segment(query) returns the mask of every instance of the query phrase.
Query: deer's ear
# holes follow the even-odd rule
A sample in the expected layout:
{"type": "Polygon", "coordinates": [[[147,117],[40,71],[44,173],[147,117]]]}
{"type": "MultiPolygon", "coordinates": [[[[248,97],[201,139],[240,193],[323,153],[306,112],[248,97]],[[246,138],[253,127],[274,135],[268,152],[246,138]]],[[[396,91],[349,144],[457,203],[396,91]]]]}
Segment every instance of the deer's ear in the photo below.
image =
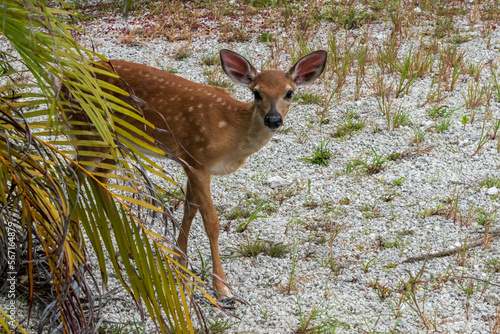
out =
{"type": "Polygon", "coordinates": [[[221,64],[224,71],[233,81],[241,85],[248,86],[252,82],[258,72],[255,69],[247,59],[240,55],[232,51],[225,49],[221,49],[220,54],[221,64]]]}
{"type": "Polygon", "coordinates": [[[288,73],[297,86],[301,86],[306,85],[312,82],[321,75],[325,67],[327,58],[327,51],[319,50],[301,58],[300,60],[296,62],[288,72],[288,73]]]}

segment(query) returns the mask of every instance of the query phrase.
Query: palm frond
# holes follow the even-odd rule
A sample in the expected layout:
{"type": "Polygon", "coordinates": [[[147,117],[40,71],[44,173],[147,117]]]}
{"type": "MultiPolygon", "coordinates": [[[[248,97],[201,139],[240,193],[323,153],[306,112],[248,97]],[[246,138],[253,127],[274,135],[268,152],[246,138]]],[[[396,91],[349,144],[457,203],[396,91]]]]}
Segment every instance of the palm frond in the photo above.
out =
{"type": "MultiPolygon", "coordinates": [[[[47,304],[40,324],[49,327],[59,326],[65,333],[79,333],[93,330],[99,316],[100,292],[87,263],[85,236],[96,254],[103,281],[108,282],[106,262],[110,261],[119,280],[136,302],[144,304],[150,316],[156,320],[162,332],[190,333],[194,331],[187,301],[200,292],[216,303],[202,288],[203,283],[175,261],[177,254],[175,243],[151,230],[155,217],[151,212],[160,212],[160,220],[170,217],[161,199],[164,193],[147,178],[146,171],[173,183],[162,168],[144,156],[135,146],[163,153],[153,145],[155,140],[115,115],[121,114],[141,120],[140,112],[108,93],[128,94],[119,88],[96,79],[96,74],[105,74],[91,59],[105,58],[78,45],[71,37],[71,30],[79,30],[66,22],[63,17],[74,13],[65,9],[46,7],[43,2],[29,0],[21,2],[5,0],[2,8],[3,20],[0,31],[16,50],[16,54],[2,53],[0,81],[0,247],[8,254],[13,239],[17,246],[13,270],[8,269],[8,257],[0,257],[0,277],[6,276],[8,271],[23,273],[23,277],[17,277],[17,285],[23,280],[27,281],[26,293],[31,304],[37,296],[47,304]],[[57,300],[52,301],[38,294],[35,278],[41,274],[57,300]],[[84,113],[90,122],[79,124],[65,118],[59,111],[84,113]],[[69,135],[85,135],[90,140],[78,141],[70,139],[69,135]],[[75,147],[89,148],[77,151],[82,161],[74,161],[75,147]],[[73,122],[72,130],[66,130],[66,121],[73,122]],[[104,176],[109,178],[107,185],[98,181],[104,176]],[[87,171],[86,167],[96,167],[95,171],[87,171]],[[114,163],[96,162],[105,159],[114,163]],[[70,97],[65,100],[63,91],[70,97]],[[85,276],[90,273],[91,281],[85,276]]],[[[145,127],[155,127],[147,121],[143,121],[145,127]]],[[[0,319],[2,327],[6,320],[0,319]]]]}

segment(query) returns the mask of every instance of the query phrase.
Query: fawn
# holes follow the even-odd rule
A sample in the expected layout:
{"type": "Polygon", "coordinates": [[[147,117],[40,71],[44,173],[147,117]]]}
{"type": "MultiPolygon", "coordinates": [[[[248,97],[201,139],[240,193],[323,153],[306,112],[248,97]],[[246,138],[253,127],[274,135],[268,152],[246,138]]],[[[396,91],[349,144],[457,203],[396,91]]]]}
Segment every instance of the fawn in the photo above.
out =
{"type": "MultiPolygon", "coordinates": [[[[220,50],[220,57],[223,70],[234,82],[246,86],[253,92],[254,100],[250,102],[242,102],[235,99],[225,89],[196,83],[159,69],[122,60],[112,60],[107,63],[102,62],[102,67],[119,75],[120,79],[98,74],[97,78],[115,85],[130,93],[130,97],[113,94],[132,105],[141,102],[140,110],[144,118],[155,125],[156,129],[144,129],[144,125],[138,121],[126,116],[121,117],[133,125],[144,130],[155,139],[155,145],[165,151],[166,155],[176,157],[183,167],[188,177],[185,195],[184,214],[177,242],[179,248],[183,253],[181,263],[186,264],[187,242],[192,221],[198,210],[202,216],[204,227],[210,243],[213,266],[213,286],[218,299],[232,304],[232,294],[227,285],[219,253],[219,220],[211,198],[210,185],[211,175],[219,175],[232,173],[245,163],[246,158],[263,147],[280,128],[289,109],[293,93],[297,87],[306,85],[318,78],[325,68],[327,53],[321,50],[312,53],[299,60],[286,72],[279,70],[266,70],[259,73],[246,58],[229,50],[220,50]]],[[[68,122],[81,120],[81,114],[66,115],[68,122]]],[[[95,148],[78,147],[79,150],[95,150],[95,148]]],[[[114,161],[107,159],[102,163],[113,163],[114,161]]],[[[107,178],[101,177],[100,181],[105,183],[107,178]]],[[[79,160],[85,160],[86,156],[80,156],[79,160]]]]}

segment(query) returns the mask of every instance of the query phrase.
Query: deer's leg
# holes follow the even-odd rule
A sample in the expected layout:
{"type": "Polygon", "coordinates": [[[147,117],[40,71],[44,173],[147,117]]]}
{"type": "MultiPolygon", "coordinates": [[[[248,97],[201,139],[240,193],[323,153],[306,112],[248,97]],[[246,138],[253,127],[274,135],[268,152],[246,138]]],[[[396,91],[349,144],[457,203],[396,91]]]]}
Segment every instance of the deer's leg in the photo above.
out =
{"type": "Polygon", "coordinates": [[[210,189],[210,173],[202,171],[195,172],[188,172],[189,183],[192,185],[191,189],[196,200],[195,201],[198,206],[203,219],[204,227],[210,243],[213,272],[213,285],[216,295],[219,300],[232,297],[232,293],[225,283],[226,281],[226,277],[222,267],[219,251],[218,239],[219,237],[219,220],[214,206],[212,200],[210,189]]]}
{"type": "Polygon", "coordinates": [[[177,242],[178,248],[184,253],[181,256],[181,264],[185,266],[187,265],[187,248],[189,233],[191,226],[193,220],[198,210],[198,206],[193,192],[192,186],[188,179],[186,190],[184,206],[184,213],[182,221],[181,229],[178,236],[177,242]]]}

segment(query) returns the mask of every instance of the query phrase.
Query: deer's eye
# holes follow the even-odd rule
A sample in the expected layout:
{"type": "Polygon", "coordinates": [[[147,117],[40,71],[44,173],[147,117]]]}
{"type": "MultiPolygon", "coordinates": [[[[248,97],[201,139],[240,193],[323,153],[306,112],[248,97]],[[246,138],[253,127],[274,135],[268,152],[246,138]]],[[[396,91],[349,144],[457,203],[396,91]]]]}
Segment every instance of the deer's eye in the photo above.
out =
{"type": "Polygon", "coordinates": [[[255,100],[260,101],[262,100],[262,98],[259,92],[259,91],[256,90],[254,91],[253,92],[255,100]]]}
{"type": "Polygon", "coordinates": [[[287,99],[291,99],[293,94],[293,91],[289,90],[290,91],[287,91],[285,98],[287,99]]]}

